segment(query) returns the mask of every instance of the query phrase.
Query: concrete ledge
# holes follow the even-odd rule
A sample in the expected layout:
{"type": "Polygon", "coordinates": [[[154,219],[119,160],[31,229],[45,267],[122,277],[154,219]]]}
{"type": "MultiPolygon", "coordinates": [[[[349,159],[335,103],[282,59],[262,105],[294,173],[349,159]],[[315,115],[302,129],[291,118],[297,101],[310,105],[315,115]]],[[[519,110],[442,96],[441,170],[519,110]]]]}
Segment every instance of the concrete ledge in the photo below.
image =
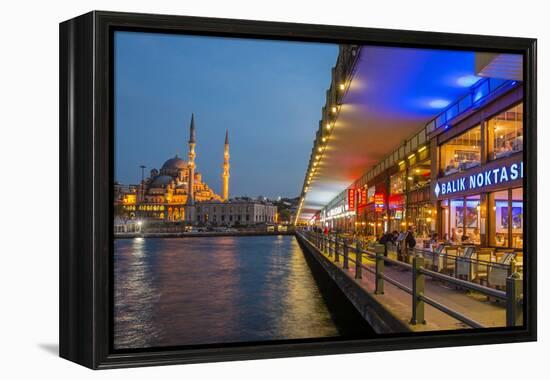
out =
{"type": "Polygon", "coordinates": [[[375,298],[373,294],[369,293],[351,278],[319,252],[310,242],[303,238],[300,234],[296,234],[297,239],[304,252],[312,257],[325,269],[329,276],[337,285],[361,315],[377,333],[382,334],[389,333],[412,332],[411,328],[394,315],[375,298]]]}

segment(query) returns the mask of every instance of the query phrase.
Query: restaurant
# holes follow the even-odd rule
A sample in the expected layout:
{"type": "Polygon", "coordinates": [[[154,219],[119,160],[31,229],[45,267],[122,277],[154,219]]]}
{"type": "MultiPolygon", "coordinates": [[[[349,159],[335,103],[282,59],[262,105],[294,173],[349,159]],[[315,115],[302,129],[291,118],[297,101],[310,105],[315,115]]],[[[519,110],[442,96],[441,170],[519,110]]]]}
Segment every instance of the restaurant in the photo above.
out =
{"type": "Polygon", "coordinates": [[[438,216],[437,231],[440,237],[456,244],[469,243],[486,247],[504,248],[519,250],[523,249],[523,110],[522,95],[523,87],[519,85],[481,108],[473,110],[452,125],[436,129],[430,136],[430,142],[432,149],[432,169],[431,190],[438,216]]]}
{"type": "Polygon", "coordinates": [[[481,80],[471,93],[457,101],[420,131],[411,137],[356,181],[320,213],[325,226],[371,238],[377,238],[385,231],[404,231],[410,226],[414,227],[416,237],[420,247],[435,235],[437,240],[458,245],[467,244],[520,251],[523,246],[523,117],[522,88],[521,82],[481,80]]]}

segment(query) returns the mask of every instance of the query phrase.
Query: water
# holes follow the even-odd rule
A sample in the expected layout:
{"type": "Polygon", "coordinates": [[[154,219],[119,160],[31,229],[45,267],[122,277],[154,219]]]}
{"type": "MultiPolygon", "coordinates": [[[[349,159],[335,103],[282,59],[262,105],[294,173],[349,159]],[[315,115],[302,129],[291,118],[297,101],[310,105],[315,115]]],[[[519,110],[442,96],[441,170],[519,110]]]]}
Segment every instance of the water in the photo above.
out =
{"type": "Polygon", "coordinates": [[[255,237],[215,237],[172,239],[129,239],[115,240],[115,303],[114,344],[117,349],[265,341],[308,338],[353,337],[372,336],[372,330],[359,316],[334,285],[330,283],[321,271],[312,271],[294,236],[259,236],[255,237]]]}

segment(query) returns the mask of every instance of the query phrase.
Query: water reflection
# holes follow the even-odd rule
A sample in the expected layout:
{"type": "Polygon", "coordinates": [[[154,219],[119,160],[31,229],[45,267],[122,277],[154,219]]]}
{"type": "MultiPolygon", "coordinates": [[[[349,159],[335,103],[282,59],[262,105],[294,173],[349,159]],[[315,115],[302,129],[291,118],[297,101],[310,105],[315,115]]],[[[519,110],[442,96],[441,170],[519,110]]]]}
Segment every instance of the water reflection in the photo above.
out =
{"type": "Polygon", "coordinates": [[[264,236],[260,237],[237,237],[115,240],[115,348],[132,348],[287,339],[329,337],[338,336],[341,331],[321,294],[297,241],[291,236],[264,236]]]}

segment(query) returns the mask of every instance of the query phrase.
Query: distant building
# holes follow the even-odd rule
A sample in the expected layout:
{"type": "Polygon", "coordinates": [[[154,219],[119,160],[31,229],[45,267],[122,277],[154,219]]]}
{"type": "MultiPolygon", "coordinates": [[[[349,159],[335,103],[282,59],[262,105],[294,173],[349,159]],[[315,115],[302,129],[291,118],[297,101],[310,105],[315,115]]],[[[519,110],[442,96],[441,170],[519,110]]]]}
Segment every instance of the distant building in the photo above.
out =
{"type": "Polygon", "coordinates": [[[249,198],[238,198],[223,202],[216,201],[206,202],[201,202],[196,205],[196,223],[213,226],[249,226],[259,224],[268,224],[277,222],[277,207],[269,202],[265,201],[253,200],[249,198]]]}

